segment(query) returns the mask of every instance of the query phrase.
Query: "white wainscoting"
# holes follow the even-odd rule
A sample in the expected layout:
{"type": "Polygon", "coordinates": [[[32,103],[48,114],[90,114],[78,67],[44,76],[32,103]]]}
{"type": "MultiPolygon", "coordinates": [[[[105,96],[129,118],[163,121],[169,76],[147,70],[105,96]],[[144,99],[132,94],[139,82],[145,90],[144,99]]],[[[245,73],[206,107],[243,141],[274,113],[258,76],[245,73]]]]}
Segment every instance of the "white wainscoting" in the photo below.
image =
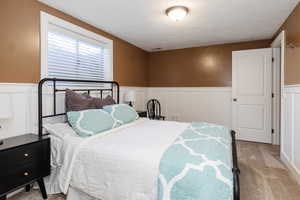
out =
{"type": "Polygon", "coordinates": [[[152,87],[154,88],[148,88],[148,99],[155,98],[159,100],[162,106],[162,114],[166,116],[168,120],[182,121],[186,122],[197,121],[204,121],[208,122],[221,124],[231,128],[231,87],[172,87],[158,88],[152,87]]]}
{"type": "Polygon", "coordinates": [[[281,158],[290,169],[297,179],[300,184],[300,125],[300,85],[295,85],[293,86],[285,86],[283,94],[282,111],[283,117],[281,137],[281,158]]]}
{"type": "MultiPolygon", "coordinates": [[[[224,87],[210,88],[196,87],[198,88],[185,88],[181,87],[175,88],[156,88],[134,87],[120,87],[120,102],[123,102],[124,93],[129,90],[132,90],[136,91],[136,98],[137,100],[133,106],[138,110],[145,110],[148,99],[155,98],[159,99],[162,105],[163,115],[167,116],[167,120],[187,121],[185,122],[196,121],[204,121],[223,124],[231,128],[231,88],[224,87]]],[[[0,124],[2,128],[0,131],[0,138],[5,138],[26,133],[37,133],[37,84],[2,83],[0,83],[0,93],[9,95],[12,101],[13,118],[8,120],[0,120],[0,124]]],[[[53,110],[52,105],[51,91],[46,91],[43,105],[45,113],[51,114],[52,110],[53,110]]],[[[64,111],[64,95],[58,95],[57,100],[57,112],[64,111]]]]}
{"type": "MultiPolygon", "coordinates": [[[[138,110],[146,110],[145,106],[148,100],[152,98],[156,98],[161,102],[162,108],[162,114],[166,116],[167,120],[186,121],[184,122],[197,121],[204,121],[222,124],[231,128],[231,87],[211,87],[207,88],[203,87],[189,88],[180,87],[160,88],[130,87],[120,87],[120,102],[123,102],[124,93],[129,90],[136,90],[136,101],[134,107],[138,110]]],[[[0,94],[7,94],[11,97],[13,118],[6,120],[0,120],[0,124],[2,128],[0,131],[0,139],[32,132],[37,134],[37,84],[0,83],[0,94]]],[[[284,98],[283,102],[282,113],[284,117],[281,138],[281,158],[300,181],[300,90],[300,85],[294,86],[286,86],[283,94],[284,98]]],[[[52,98],[45,98],[44,108],[48,114],[52,111],[52,98]]],[[[58,111],[62,111],[64,106],[63,97],[58,97],[59,106],[58,111]]],[[[50,96],[48,92],[45,93],[50,96]]]]}
{"type": "MultiPolygon", "coordinates": [[[[38,120],[37,88],[37,84],[30,84],[8,83],[0,83],[0,94],[8,94],[12,102],[11,104],[13,116],[12,119],[0,120],[0,126],[2,126],[2,129],[0,129],[0,139],[14,136],[21,135],[25,133],[37,133],[38,120]]],[[[145,107],[147,99],[147,88],[139,87],[120,87],[120,102],[123,103],[124,93],[129,90],[136,90],[136,97],[137,101],[135,102],[134,107],[138,110],[145,110],[145,107]]],[[[47,91],[47,89],[44,94],[43,109],[46,114],[52,114],[53,108],[51,90],[47,91]]],[[[62,92],[62,95],[57,95],[57,113],[64,111],[64,96],[62,92]]],[[[1,105],[1,98],[0,103],[1,105]]]]}
{"type": "MultiPolygon", "coordinates": [[[[33,115],[36,114],[33,110],[31,110],[33,101],[32,103],[33,96],[32,96],[34,88],[36,87],[35,84],[22,84],[0,83],[0,93],[3,94],[9,95],[11,102],[12,118],[10,119],[0,120],[0,125],[3,127],[0,131],[0,138],[4,138],[18,135],[31,132],[33,131],[32,127],[33,121],[33,115]]],[[[1,99],[0,100],[0,104],[2,104],[1,99]]]]}
{"type": "Polygon", "coordinates": [[[120,102],[124,102],[124,96],[126,92],[126,91],[133,90],[135,91],[136,95],[136,100],[138,101],[134,102],[134,103],[133,107],[137,110],[141,110],[142,111],[146,110],[146,105],[148,98],[147,99],[147,94],[148,92],[146,87],[128,87],[122,86],[120,90],[120,102]]]}

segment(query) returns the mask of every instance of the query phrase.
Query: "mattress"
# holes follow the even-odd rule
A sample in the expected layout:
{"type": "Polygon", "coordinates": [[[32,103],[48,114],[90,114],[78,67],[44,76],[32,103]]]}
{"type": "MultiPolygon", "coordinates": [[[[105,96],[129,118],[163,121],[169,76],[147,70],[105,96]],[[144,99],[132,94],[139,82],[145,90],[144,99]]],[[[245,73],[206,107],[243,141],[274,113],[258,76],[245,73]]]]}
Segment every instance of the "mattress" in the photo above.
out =
{"type": "Polygon", "coordinates": [[[153,200],[157,199],[157,184],[160,160],[164,152],[181,133],[187,128],[189,124],[185,123],[139,119],[139,120],[112,130],[87,138],[82,138],[74,134],[66,135],[56,138],[55,143],[61,143],[60,145],[52,144],[60,147],[60,153],[58,161],[56,163],[55,173],[51,173],[56,177],[48,178],[47,189],[52,189],[52,193],[59,192],[67,193],[70,186],[73,188],[83,192],[96,199],[107,200],[113,200],[117,199],[128,200],[153,200]],[[53,190],[58,188],[58,192],[53,190]]]}
{"type": "Polygon", "coordinates": [[[86,138],[80,137],[66,124],[60,124],[47,127],[48,131],[52,134],[52,172],[46,183],[48,193],[68,193],[68,200],[72,200],[75,195],[77,200],[114,200],[118,199],[127,200],[160,200],[183,199],[220,199],[233,200],[232,150],[230,130],[222,126],[203,122],[199,123],[186,123],[140,119],[133,122],[111,130],[86,138]]]}

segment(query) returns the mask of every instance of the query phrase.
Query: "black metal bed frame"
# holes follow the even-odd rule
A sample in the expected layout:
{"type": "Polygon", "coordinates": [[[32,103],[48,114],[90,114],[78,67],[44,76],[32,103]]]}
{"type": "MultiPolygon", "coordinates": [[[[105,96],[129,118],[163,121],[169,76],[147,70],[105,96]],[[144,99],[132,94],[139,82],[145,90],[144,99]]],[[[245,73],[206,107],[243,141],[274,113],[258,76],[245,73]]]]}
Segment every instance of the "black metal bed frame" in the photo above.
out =
{"type": "Polygon", "coordinates": [[[108,91],[109,91],[112,97],[114,97],[114,87],[116,87],[116,102],[119,103],[119,90],[119,83],[115,81],[104,81],[84,80],[66,79],[48,78],[44,78],[39,82],[38,87],[38,133],[40,138],[44,137],[43,136],[43,119],[46,118],[56,117],[66,115],[66,112],[62,113],[57,113],[56,104],[56,97],[57,93],[64,92],[65,92],[67,88],[63,89],[60,89],[63,86],[59,86],[59,90],[57,87],[58,87],[57,83],[76,83],[80,84],[84,83],[97,84],[109,84],[111,88],[106,88],[100,87],[102,88],[93,87],[85,89],[84,90],[83,86],[79,86],[77,90],[72,88],[76,86],[70,85],[70,88],[71,86],[73,91],[82,92],[86,92],[90,95],[90,92],[100,92],[100,97],[102,100],[103,96],[103,92],[108,91]],[[53,88],[53,114],[49,115],[43,115],[43,87],[45,83],[52,83],[51,85],[53,88]]]}
{"type": "Polygon", "coordinates": [[[233,184],[234,200],[240,200],[240,179],[239,181],[240,170],[238,166],[237,150],[236,145],[236,139],[235,135],[236,135],[235,131],[232,130],[231,132],[232,142],[232,152],[233,166],[232,170],[233,176],[233,184]]]}
{"type": "MultiPolygon", "coordinates": [[[[61,82],[66,83],[80,83],[103,84],[110,84],[111,87],[109,89],[105,88],[91,88],[85,89],[81,87],[77,89],[72,89],[73,91],[86,92],[90,93],[91,92],[100,92],[100,97],[103,98],[103,91],[110,91],[113,98],[114,94],[114,87],[116,87],[116,95],[117,97],[116,102],[119,103],[119,95],[120,91],[118,82],[114,81],[99,81],[85,80],[63,79],[49,78],[45,78],[40,81],[38,85],[38,133],[40,138],[44,137],[43,136],[43,119],[48,118],[66,115],[66,113],[57,113],[56,108],[56,96],[58,92],[65,92],[67,89],[57,89],[57,83],[61,82]],[[43,85],[47,82],[52,83],[53,91],[53,114],[49,115],[43,115],[43,85]]],[[[238,167],[238,163],[237,154],[236,144],[235,131],[231,130],[232,144],[232,150],[233,166],[232,171],[233,175],[233,179],[234,185],[233,183],[234,200],[240,200],[240,186],[239,177],[240,171],[238,167]]]]}

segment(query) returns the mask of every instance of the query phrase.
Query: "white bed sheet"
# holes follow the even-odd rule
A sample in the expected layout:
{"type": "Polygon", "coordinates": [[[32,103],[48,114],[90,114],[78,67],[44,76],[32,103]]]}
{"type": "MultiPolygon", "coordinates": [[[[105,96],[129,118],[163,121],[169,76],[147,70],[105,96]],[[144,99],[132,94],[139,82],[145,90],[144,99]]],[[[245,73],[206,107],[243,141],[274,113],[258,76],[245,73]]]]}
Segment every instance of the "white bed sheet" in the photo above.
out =
{"type": "Polygon", "coordinates": [[[60,156],[62,161],[61,165],[58,170],[56,177],[61,192],[66,193],[70,185],[75,189],[82,191],[95,199],[108,200],[114,200],[118,199],[127,200],[155,200],[157,195],[157,180],[159,168],[159,163],[163,153],[176,138],[189,124],[185,123],[141,119],[134,122],[101,134],[87,138],[82,138],[75,136],[64,137],[60,156]]]}

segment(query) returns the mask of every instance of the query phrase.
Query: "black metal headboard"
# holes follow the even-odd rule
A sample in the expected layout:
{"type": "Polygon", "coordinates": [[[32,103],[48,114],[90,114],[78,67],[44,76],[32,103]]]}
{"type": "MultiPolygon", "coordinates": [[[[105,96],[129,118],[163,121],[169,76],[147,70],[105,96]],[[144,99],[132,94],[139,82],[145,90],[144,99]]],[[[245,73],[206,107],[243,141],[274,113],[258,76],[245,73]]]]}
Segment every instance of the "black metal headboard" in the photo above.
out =
{"type": "Polygon", "coordinates": [[[38,87],[38,132],[40,139],[43,135],[43,120],[44,118],[48,118],[66,115],[66,112],[62,113],[57,113],[56,105],[57,107],[56,97],[57,93],[64,92],[65,92],[67,88],[61,89],[62,88],[61,84],[70,85],[71,85],[72,89],[73,91],[84,92],[88,92],[89,95],[91,91],[92,92],[100,92],[100,98],[104,97],[103,96],[103,92],[106,91],[110,92],[112,97],[114,97],[114,88],[116,88],[116,94],[115,92],[116,98],[116,102],[119,103],[119,83],[115,81],[102,81],[84,80],[64,79],[48,78],[44,78],[39,82],[38,87]],[[53,90],[53,114],[49,115],[43,115],[43,87],[45,83],[47,83],[52,86],[53,90]],[[104,87],[100,87],[100,88],[96,86],[91,87],[85,89],[83,85],[75,89],[73,89],[75,87],[71,84],[90,84],[88,85],[91,86],[91,84],[108,84],[111,86],[108,88],[104,87]]]}

